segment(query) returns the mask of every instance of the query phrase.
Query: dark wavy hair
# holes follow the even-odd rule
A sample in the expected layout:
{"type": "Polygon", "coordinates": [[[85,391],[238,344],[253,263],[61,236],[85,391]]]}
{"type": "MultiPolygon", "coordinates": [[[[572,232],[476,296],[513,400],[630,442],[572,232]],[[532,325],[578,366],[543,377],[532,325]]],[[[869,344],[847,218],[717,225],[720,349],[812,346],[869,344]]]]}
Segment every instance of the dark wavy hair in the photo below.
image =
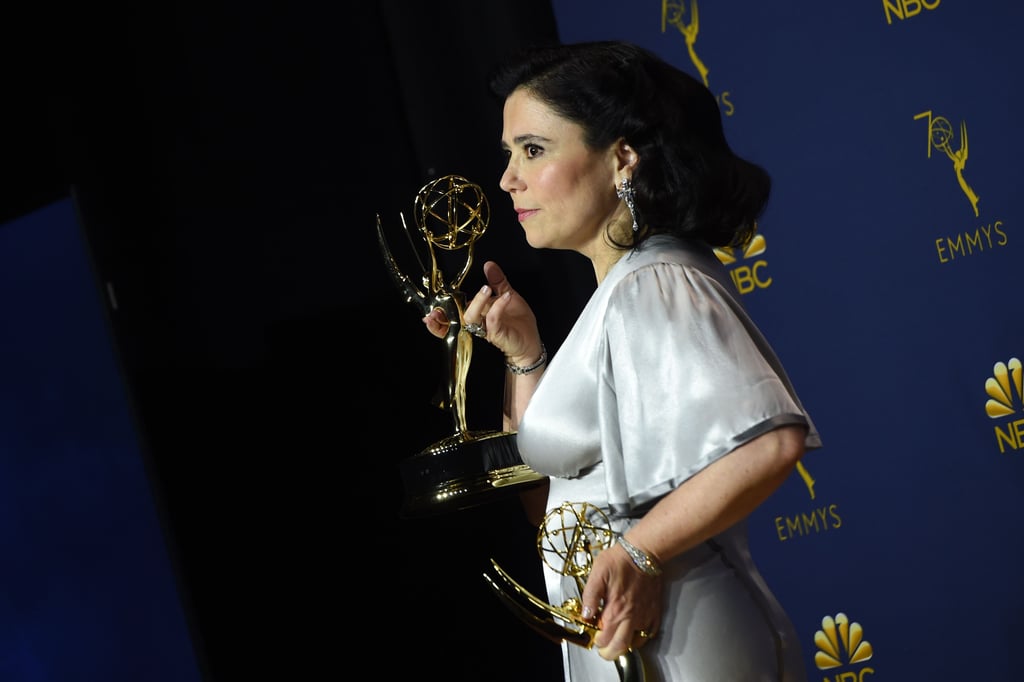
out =
{"type": "Polygon", "coordinates": [[[639,154],[639,162],[632,177],[641,229],[625,247],[636,246],[652,234],[668,233],[702,240],[713,246],[744,246],[756,231],[756,222],[767,205],[771,187],[770,175],[761,167],[735,155],[725,138],[720,110],[712,93],[699,81],[644,48],[622,41],[602,41],[532,47],[500,66],[491,74],[491,92],[503,100],[516,90],[523,89],[584,130],[584,143],[591,149],[604,150],[621,137],[639,154]]]}

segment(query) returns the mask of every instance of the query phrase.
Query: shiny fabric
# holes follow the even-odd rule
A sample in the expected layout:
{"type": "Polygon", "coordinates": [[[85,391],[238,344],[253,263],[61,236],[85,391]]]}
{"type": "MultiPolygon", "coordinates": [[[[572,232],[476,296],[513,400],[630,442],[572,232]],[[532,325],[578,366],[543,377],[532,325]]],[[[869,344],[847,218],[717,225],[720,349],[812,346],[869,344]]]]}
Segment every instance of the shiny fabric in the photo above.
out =
{"type": "MultiPolygon", "coordinates": [[[[772,349],[745,312],[727,271],[708,246],[657,235],[613,265],[546,369],[521,420],[516,441],[525,464],[552,478],[547,507],[586,501],[609,510],[614,530],[623,531],[657,500],[718,459],[765,432],[789,423],[808,426],[807,449],[821,447],[820,438],[772,349]]],[[[764,582],[749,555],[744,522],[664,565],[668,603],[659,636],[641,648],[649,682],[676,680],[699,682],[803,681],[806,677],[802,655],[792,624],[764,582]]],[[[567,681],[618,680],[614,664],[579,646],[563,645],[567,681]]],[[[549,601],[558,605],[576,594],[575,583],[545,566],[549,601]]]]}

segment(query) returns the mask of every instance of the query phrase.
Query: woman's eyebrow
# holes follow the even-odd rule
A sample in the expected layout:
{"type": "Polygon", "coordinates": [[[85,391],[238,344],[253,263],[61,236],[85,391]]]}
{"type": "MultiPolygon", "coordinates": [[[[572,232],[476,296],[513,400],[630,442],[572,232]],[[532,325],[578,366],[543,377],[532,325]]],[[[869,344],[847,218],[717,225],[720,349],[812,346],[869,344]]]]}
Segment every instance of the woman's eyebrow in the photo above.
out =
{"type": "Polygon", "coordinates": [[[500,143],[500,145],[503,150],[507,150],[511,148],[511,146],[520,146],[529,143],[550,143],[551,139],[535,134],[524,134],[514,138],[511,145],[507,144],[503,139],[500,143]]]}
{"type": "Polygon", "coordinates": [[[550,139],[536,134],[525,134],[514,138],[513,142],[518,145],[520,145],[529,142],[550,142],[550,139]]]}

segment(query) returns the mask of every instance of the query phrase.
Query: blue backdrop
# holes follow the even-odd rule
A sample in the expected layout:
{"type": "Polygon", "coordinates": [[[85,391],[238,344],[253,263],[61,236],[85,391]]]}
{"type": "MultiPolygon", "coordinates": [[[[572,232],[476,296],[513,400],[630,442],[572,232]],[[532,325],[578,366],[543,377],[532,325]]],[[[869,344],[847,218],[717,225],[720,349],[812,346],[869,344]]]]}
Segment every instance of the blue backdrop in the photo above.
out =
{"type": "Polygon", "coordinates": [[[1024,106],[1019,82],[1022,64],[1017,35],[1024,22],[1024,5],[1014,3],[898,0],[852,3],[656,0],[635,3],[557,0],[553,3],[562,42],[621,37],[644,45],[705,82],[718,98],[734,149],[770,170],[775,189],[756,244],[745,253],[723,253],[749,309],[777,348],[826,443],[752,519],[754,554],[801,631],[810,679],[834,682],[869,679],[936,680],[1019,680],[1013,655],[1024,618],[1024,512],[1024,450],[1020,359],[1024,357],[1024,323],[1017,307],[1022,253],[1013,200],[1024,181],[1022,140],[1013,121],[1024,106]]]}
{"type": "Polygon", "coordinates": [[[187,610],[161,523],[160,508],[148,475],[146,453],[139,436],[88,249],[71,199],[61,200],[0,227],[0,375],[0,586],[0,679],[7,681],[199,682],[200,660],[189,629],[187,610]]]}

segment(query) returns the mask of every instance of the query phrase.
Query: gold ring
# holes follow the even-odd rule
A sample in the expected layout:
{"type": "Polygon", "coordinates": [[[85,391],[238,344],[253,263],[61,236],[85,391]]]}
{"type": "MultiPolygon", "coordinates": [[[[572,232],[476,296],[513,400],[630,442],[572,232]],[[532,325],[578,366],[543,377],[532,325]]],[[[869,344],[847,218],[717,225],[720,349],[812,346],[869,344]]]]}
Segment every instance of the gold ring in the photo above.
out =
{"type": "Polygon", "coordinates": [[[649,632],[646,630],[642,629],[637,631],[637,635],[641,638],[644,639],[648,639],[652,637],[653,635],[649,632]]]}

